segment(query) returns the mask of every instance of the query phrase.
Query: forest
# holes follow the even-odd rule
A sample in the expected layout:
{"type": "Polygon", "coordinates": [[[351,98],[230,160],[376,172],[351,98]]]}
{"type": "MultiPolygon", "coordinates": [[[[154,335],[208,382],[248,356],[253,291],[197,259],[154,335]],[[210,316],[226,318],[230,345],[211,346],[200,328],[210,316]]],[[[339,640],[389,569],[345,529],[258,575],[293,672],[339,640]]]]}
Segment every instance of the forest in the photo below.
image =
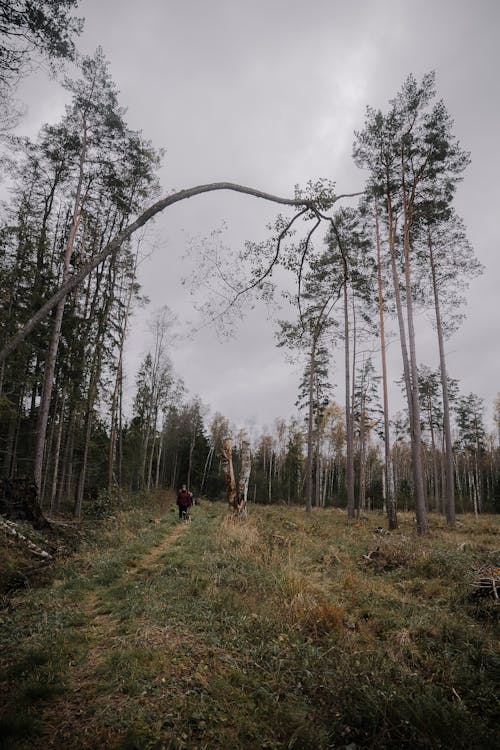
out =
{"type": "Polygon", "coordinates": [[[163,151],[130,124],[103,48],[85,56],[77,47],[85,22],[75,16],[79,0],[0,0],[0,623],[0,748],[147,750],[403,750],[489,750],[498,747],[498,514],[500,510],[500,392],[494,405],[465,390],[446,360],[450,340],[464,321],[469,284],[484,272],[457,208],[457,193],[471,160],[455,133],[453,120],[439,94],[435,72],[407,76],[383,110],[368,105],[351,140],[359,190],[345,193],[329,178],[311,179],[285,197],[231,181],[203,183],[178,191],[160,183],[163,151]],[[273,310],[267,321],[297,383],[294,413],[238,425],[188,388],[175,362],[180,322],[174,305],[149,306],[141,281],[143,227],[173,205],[210,192],[239,193],[244,201],[260,200],[278,210],[263,239],[224,254],[214,239],[192,241],[193,286],[212,290],[201,306],[206,325],[227,327],[258,305],[273,310]],[[42,125],[34,136],[20,135],[24,113],[15,93],[38,65],[46,65],[67,101],[61,118],[42,125]],[[142,360],[134,371],[127,345],[138,318],[148,309],[142,360]],[[434,341],[436,368],[420,358],[423,319],[434,341]],[[184,484],[194,503],[183,516],[178,489],[184,484]],[[391,345],[400,351],[401,372],[395,372],[387,355],[391,345]],[[494,425],[484,415],[493,408],[494,425]]]}
{"type": "MultiPolygon", "coordinates": [[[[8,98],[23,64],[6,26],[2,84],[4,92],[2,169],[9,185],[1,215],[1,294],[0,451],[4,509],[33,492],[48,515],[64,510],[79,518],[85,508],[119,501],[123,495],[154,488],[175,488],[185,480],[194,493],[214,499],[224,497],[223,440],[232,436],[235,460],[239,461],[243,442],[251,442],[252,466],[247,489],[249,502],[346,507],[350,519],[367,509],[385,509],[390,527],[397,526],[397,509],[414,510],[420,532],[427,532],[427,512],[443,513],[452,526],[457,512],[498,512],[500,495],[499,434],[487,430],[482,397],[461,391],[459,380],[447,372],[446,339],[461,325],[466,287],[483,270],[467,237],[467,229],[453,207],[457,185],[466,175],[469,156],[454,136],[452,119],[437,95],[433,73],[418,81],[410,74],[384,112],[368,107],[363,128],[355,133],[353,156],[364,184],[356,205],[347,208],[328,180],[316,181],[285,200],[242,186],[218,184],[197,187],[162,200],[157,173],[163,155],[140,133],[130,129],[102,49],[72,65],[76,75],[63,79],[70,100],[60,122],[42,126],[36,138],[17,137],[8,98]],[[235,189],[294,207],[293,217],[279,215],[265,243],[249,243],[244,253],[252,269],[248,281],[237,281],[235,301],[253,290],[262,298],[269,293],[268,280],[278,265],[293,279],[285,319],[276,321],[276,343],[303,365],[303,380],[297,384],[297,413],[249,435],[187,391],[176,373],[173,352],[175,312],[166,306],[151,313],[149,350],[136,375],[132,404],[123,404],[123,375],[127,371],[126,342],[137,308],[143,303],[138,267],[140,250],[132,232],[173,202],[207,190],[235,189]],[[439,367],[434,370],[419,360],[415,320],[422,309],[432,313],[439,367]],[[388,373],[386,361],[386,328],[394,320],[397,326],[403,373],[388,373]],[[399,378],[406,408],[393,415],[388,398],[388,381],[399,378]],[[331,375],[332,352],[345,362],[343,382],[331,375]],[[341,404],[332,398],[339,385],[346,395],[341,404]],[[294,234],[303,225],[302,240],[294,234]]],[[[47,56],[73,55],[69,26],[58,40],[32,40],[47,56]]],[[[500,400],[493,411],[500,431],[500,400]]],[[[212,275],[221,271],[214,257],[212,275]]]]}

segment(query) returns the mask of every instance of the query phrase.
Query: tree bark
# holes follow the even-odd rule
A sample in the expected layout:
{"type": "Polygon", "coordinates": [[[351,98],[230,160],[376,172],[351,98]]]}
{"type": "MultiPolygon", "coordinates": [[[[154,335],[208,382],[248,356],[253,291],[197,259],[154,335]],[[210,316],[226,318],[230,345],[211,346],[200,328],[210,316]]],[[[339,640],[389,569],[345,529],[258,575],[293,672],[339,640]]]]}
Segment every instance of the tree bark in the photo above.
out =
{"type": "Polygon", "coordinates": [[[63,390],[61,398],[61,402],[59,422],[56,440],[56,445],[55,450],[52,481],[50,499],[50,513],[54,512],[57,488],[57,483],[59,471],[59,466],[63,431],[64,419],[64,412],[66,395],[64,389],[63,390]]]}
{"type": "Polygon", "coordinates": [[[226,493],[230,511],[234,514],[237,512],[237,491],[232,460],[232,444],[230,438],[225,438],[224,440],[221,454],[222,464],[226,487],[226,493]]]}
{"type": "Polygon", "coordinates": [[[453,459],[453,446],[451,432],[451,427],[448,386],[448,381],[444,343],[443,329],[441,317],[439,293],[431,233],[428,227],[428,243],[434,301],[436,324],[438,340],[441,382],[443,405],[443,423],[445,439],[445,459],[446,493],[444,500],[444,507],[447,524],[451,526],[455,526],[455,501],[453,459]]]}
{"type": "Polygon", "coordinates": [[[409,383],[412,407],[411,437],[412,465],[414,484],[417,529],[420,534],[425,534],[428,530],[425,491],[423,477],[421,450],[421,430],[420,407],[418,380],[418,369],[417,365],[411,277],[410,238],[410,229],[412,221],[412,209],[416,187],[414,183],[408,198],[406,187],[406,169],[403,150],[401,156],[402,191],[404,222],[404,261],[406,292],[406,300],[409,350],[410,354],[410,379],[409,383]]]}
{"type": "Polygon", "coordinates": [[[344,298],[344,346],[345,368],[345,400],[346,422],[346,476],[347,498],[347,510],[348,518],[352,520],[355,518],[354,472],[354,430],[352,408],[351,379],[350,342],[348,298],[347,281],[344,284],[343,294],[344,298]]]}
{"type": "Polygon", "coordinates": [[[389,529],[394,530],[398,527],[392,460],[390,430],[388,388],[385,335],[384,304],[383,293],[381,259],[381,246],[378,213],[378,208],[375,204],[375,216],[377,259],[377,275],[379,322],[382,374],[383,396],[384,426],[384,467],[385,489],[386,509],[389,529]]]}
{"type": "Polygon", "coordinates": [[[237,509],[238,515],[245,517],[247,514],[247,502],[248,488],[251,469],[251,460],[250,445],[248,441],[244,440],[242,443],[241,454],[241,464],[237,492],[237,509]]]}

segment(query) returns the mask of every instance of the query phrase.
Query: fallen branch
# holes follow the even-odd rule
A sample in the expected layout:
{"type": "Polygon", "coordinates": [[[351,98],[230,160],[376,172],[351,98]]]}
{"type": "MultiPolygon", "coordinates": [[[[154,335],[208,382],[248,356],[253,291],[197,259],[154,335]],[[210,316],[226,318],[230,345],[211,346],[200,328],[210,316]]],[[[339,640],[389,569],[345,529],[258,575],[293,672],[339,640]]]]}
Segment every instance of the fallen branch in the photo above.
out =
{"type": "Polygon", "coordinates": [[[362,556],[366,561],[371,562],[376,559],[382,557],[383,555],[380,551],[380,550],[379,546],[374,550],[370,550],[367,554],[363,554],[362,556]]]}
{"type": "Polygon", "coordinates": [[[10,535],[19,540],[26,545],[31,553],[47,561],[54,559],[52,555],[35,544],[24,535],[18,531],[15,524],[4,517],[0,517],[0,528],[10,535]]]}

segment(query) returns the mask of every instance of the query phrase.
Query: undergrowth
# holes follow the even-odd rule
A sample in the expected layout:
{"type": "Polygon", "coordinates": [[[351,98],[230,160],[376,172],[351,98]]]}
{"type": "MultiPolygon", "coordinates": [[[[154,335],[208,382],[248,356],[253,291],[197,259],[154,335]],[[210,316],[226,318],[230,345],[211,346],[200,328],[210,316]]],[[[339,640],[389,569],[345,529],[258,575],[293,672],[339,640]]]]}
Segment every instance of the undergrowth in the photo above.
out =
{"type": "Polygon", "coordinates": [[[4,664],[2,688],[4,747],[113,748],[124,750],[293,748],[297,750],[435,748],[478,750],[497,747],[498,696],[494,689],[499,677],[497,608],[492,601],[471,596],[475,567],[497,562],[498,520],[461,517],[461,525],[450,531],[434,518],[430,535],[418,539],[410,516],[402,516],[400,530],[387,534],[381,527],[382,519],[373,513],[350,525],[338,510],[312,512],[280,507],[254,507],[245,522],[230,519],[223,504],[205,504],[194,509],[192,524],[180,524],[168,509],[154,519],[138,509],[119,514],[93,531],[76,556],[58,562],[53,586],[18,595],[3,618],[0,642],[4,664]]]}

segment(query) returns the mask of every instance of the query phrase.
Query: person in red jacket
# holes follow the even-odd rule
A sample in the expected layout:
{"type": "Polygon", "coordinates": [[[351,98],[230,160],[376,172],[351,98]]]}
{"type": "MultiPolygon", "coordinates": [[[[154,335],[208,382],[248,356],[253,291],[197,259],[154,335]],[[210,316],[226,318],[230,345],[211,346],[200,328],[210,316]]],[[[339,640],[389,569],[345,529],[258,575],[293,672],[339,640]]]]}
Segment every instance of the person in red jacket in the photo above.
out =
{"type": "Polygon", "coordinates": [[[179,510],[179,519],[184,519],[188,517],[189,513],[189,508],[193,502],[193,497],[192,493],[188,491],[185,483],[178,492],[177,497],[177,503],[179,510]]]}

